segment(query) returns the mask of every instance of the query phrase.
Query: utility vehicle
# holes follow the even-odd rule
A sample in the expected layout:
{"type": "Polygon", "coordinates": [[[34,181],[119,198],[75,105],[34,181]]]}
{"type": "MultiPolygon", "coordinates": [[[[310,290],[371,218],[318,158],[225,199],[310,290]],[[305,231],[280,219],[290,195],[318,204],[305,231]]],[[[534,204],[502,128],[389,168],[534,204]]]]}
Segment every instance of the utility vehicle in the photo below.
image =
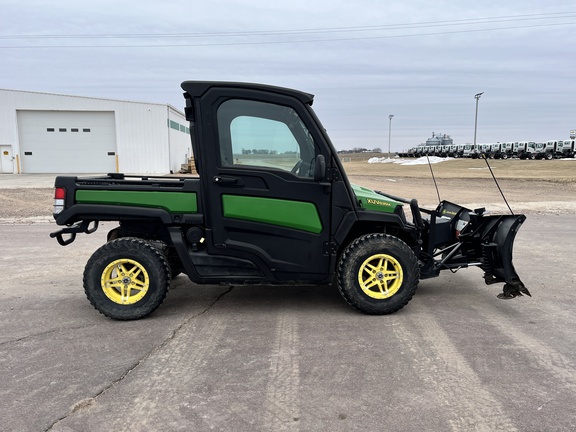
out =
{"type": "Polygon", "coordinates": [[[512,265],[513,241],[525,215],[487,215],[483,209],[472,210],[443,200],[435,209],[422,209],[416,200],[397,197],[385,191],[375,191],[350,183],[329,137],[312,109],[313,95],[301,91],[258,84],[190,81],[182,83],[198,176],[132,176],[116,173],[93,177],[60,176],[56,178],[54,217],[62,229],[51,234],[62,246],[72,243],[78,233],[94,233],[100,221],[116,221],[120,224],[109,232],[105,243],[88,259],[83,278],[85,292],[93,307],[108,317],[123,320],[143,318],[160,306],[168,292],[172,278],[183,272],[196,284],[336,284],[344,299],[354,308],[368,314],[390,314],[404,307],[415,293],[420,279],[435,277],[443,270],[454,271],[467,266],[481,266],[486,284],[505,283],[501,299],[529,293],[512,265]]]}

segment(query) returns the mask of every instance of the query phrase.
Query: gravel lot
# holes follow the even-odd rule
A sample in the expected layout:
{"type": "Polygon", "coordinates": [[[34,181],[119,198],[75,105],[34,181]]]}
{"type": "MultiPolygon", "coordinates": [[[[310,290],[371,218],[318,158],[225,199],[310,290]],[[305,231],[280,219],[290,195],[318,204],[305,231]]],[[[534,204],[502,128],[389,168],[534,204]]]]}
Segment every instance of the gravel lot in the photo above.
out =
{"type": "Polygon", "coordinates": [[[53,189],[40,188],[38,189],[29,188],[25,189],[0,189],[0,220],[5,222],[19,220],[19,221],[50,217],[52,213],[53,199],[53,189]]]}

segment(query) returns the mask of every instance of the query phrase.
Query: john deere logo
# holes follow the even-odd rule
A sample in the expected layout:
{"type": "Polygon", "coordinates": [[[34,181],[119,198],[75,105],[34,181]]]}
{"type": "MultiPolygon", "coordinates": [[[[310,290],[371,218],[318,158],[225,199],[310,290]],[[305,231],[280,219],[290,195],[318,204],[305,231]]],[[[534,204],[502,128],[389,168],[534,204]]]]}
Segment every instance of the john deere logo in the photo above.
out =
{"type": "Polygon", "coordinates": [[[370,204],[376,205],[383,206],[391,207],[391,204],[387,202],[373,199],[367,199],[367,203],[370,204]]]}

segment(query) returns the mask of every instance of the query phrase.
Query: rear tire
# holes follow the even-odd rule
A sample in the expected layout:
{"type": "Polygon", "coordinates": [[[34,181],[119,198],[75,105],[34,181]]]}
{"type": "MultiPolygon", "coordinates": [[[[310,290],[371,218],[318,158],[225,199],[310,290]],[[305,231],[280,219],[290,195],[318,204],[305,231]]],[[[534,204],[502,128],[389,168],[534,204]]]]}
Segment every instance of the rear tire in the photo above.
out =
{"type": "Polygon", "coordinates": [[[341,294],[352,307],[367,314],[376,315],[390,314],[399,310],[409,302],[415,293],[419,282],[419,267],[417,258],[411,248],[398,238],[384,234],[369,234],[358,238],[346,248],[340,259],[338,267],[338,286],[341,294]]]}
{"type": "Polygon", "coordinates": [[[171,278],[170,268],[166,258],[161,252],[149,243],[141,239],[130,237],[123,237],[110,241],[95,251],[87,263],[84,273],[84,287],[86,295],[91,304],[101,313],[107,317],[119,320],[132,320],[139,319],[148,315],[158,308],[164,300],[169,289],[171,278]]]}

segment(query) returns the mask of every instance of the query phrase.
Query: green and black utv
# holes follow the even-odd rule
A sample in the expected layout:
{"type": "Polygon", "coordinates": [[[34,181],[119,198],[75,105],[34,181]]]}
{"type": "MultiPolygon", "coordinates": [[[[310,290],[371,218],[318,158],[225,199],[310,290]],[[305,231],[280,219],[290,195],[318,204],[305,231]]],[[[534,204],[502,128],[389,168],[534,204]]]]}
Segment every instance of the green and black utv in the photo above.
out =
{"type": "Polygon", "coordinates": [[[421,208],[415,199],[405,199],[351,184],[327,134],[312,109],[313,95],[299,91],[259,84],[187,81],[182,84],[198,176],[131,176],[115,172],[101,177],[56,177],[54,218],[64,228],[50,235],[63,245],[73,242],[77,233],[94,233],[100,221],[117,221],[119,225],[108,233],[107,243],[98,249],[88,261],[84,275],[84,289],[92,305],[104,315],[119,320],[139,319],[151,313],[164,301],[173,277],[183,272],[195,284],[336,284],[343,297],[353,308],[368,314],[391,314],[407,304],[416,291],[419,280],[438,276],[441,271],[479,265],[487,284],[504,282],[503,299],[529,293],[512,266],[513,241],[525,215],[485,215],[483,209],[471,210],[443,200],[435,210],[421,208]]]}

